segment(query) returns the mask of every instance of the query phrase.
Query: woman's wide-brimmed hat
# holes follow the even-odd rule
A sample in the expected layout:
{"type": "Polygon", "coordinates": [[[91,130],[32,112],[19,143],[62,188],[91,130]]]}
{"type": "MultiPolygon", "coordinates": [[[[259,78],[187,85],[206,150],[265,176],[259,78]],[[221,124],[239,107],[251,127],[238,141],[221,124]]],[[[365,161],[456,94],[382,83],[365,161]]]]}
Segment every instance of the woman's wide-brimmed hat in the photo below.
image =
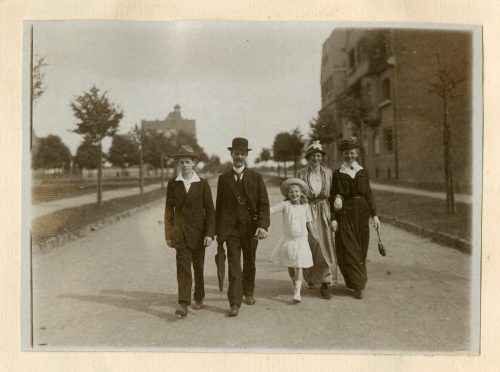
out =
{"type": "Polygon", "coordinates": [[[229,146],[228,149],[229,151],[236,150],[246,151],[250,151],[253,149],[248,148],[248,140],[245,138],[241,138],[237,137],[232,140],[232,144],[230,148],[229,146]]]}
{"type": "Polygon", "coordinates": [[[196,159],[200,156],[199,155],[195,153],[192,147],[188,145],[182,145],[176,154],[173,154],[169,156],[176,159],[178,159],[182,157],[186,157],[194,159],[196,159]]]}
{"type": "Polygon", "coordinates": [[[288,190],[290,186],[294,185],[298,185],[301,189],[303,194],[307,195],[309,188],[307,184],[307,183],[300,179],[296,178],[289,178],[282,183],[280,187],[282,193],[285,198],[288,198],[288,190]]]}
{"type": "Polygon", "coordinates": [[[323,150],[323,146],[321,144],[317,139],[316,141],[313,141],[307,148],[306,147],[305,158],[308,158],[311,154],[316,153],[320,153],[323,155],[327,154],[325,153],[327,152],[323,150]]]}
{"type": "Polygon", "coordinates": [[[339,142],[339,150],[341,151],[345,151],[357,148],[359,148],[359,144],[357,138],[355,137],[351,137],[346,139],[341,139],[339,142]]]}

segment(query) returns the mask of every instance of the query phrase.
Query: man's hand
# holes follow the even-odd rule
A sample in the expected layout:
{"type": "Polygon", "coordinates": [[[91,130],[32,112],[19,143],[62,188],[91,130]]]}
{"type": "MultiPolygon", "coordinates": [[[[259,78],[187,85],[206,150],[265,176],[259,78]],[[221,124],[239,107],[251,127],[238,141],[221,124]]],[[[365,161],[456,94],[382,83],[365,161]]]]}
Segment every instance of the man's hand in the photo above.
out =
{"type": "Polygon", "coordinates": [[[174,248],[172,245],[172,240],[166,240],[166,243],[169,248],[174,248]]]}
{"type": "Polygon", "coordinates": [[[330,224],[331,229],[333,233],[336,233],[338,230],[338,224],[336,220],[332,220],[330,224]]]}
{"type": "Polygon", "coordinates": [[[267,231],[265,229],[261,228],[257,228],[255,235],[255,237],[257,240],[261,240],[266,238],[267,236],[267,231]]]}
{"type": "Polygon", "coordinates": [[[213,241],[213,239],[211,237],[207,236],[204,239],[204,246],[207,247],[211,246],[213,241]]]}

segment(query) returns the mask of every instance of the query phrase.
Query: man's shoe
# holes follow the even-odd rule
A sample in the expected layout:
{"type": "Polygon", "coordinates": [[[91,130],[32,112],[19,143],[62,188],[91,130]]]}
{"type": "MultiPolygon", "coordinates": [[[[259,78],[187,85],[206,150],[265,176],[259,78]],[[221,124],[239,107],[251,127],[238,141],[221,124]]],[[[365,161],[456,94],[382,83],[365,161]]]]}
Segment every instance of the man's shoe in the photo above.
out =
{"type": "Polygon", "coordinates": [[[362,290],[356,290],[354,294],[355,298],[358,299],[362,299],[364,296],[364,294],[362,290]]]}
{"type": "Polygon", "coordinates": [[[328,284],[322,282],[320,292],[322,298],[327,299],[331,299],[333,296],[328,287],[328,284]]]}
{"type": "Polygon", "coordinates": [[[188,313],[187,306],[186,304],[179,304],[178,308],[176,309],[175,314],[181,318],[186,318],[188,313]]]}
{"type": "Polygon", "coordinates": [[[245,304],[250,305],[254,305],[256,301],[254,297],[252,296],[245,296],[244,300],[245,304]]]}
{"type": "Polygon", "coordinates": [[[228,314],[230,317],[234,317],[238,315],[239,307],[238,305],[233,305],[229,307],[231,308],[230,309],[228,313],[228,314]]]}
{"type": "Polygon", "coordinates": [[[201,301],[195,301],[193,305],[192,306],[193,309],[198,310],[203,308],[203,302],[201,301]]]}

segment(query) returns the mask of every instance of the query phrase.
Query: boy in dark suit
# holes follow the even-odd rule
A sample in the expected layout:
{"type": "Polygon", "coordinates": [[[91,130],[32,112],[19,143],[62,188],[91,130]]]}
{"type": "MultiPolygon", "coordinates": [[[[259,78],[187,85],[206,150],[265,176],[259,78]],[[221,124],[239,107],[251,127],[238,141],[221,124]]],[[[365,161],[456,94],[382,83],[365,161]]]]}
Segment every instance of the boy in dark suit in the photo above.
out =
{"type": "Polygon", "coordinates": [[[244,295],[246,304],[251,305],[255,303],[254,293],[256,268],[255,263],[255,257],[258,240],[266,238],[268,228],[270,223],[268,194],[261,175],[256,172],[245,167],[246,159],[249,151],[247,138],[235,138],[232,142],[232,146],[228,147],[233,161],[233,168],[219,176],[218,180],[216,206],[216,233],[218,241],[226,242],[228,254],[228,274],[229,280],[228,297],[230,305],[229,316],[237,316],[244,295]],[[241,255],[243,255],[243,271],[241,265],[241,255]]]}
{"type": "Polygon", "coordinates": [[[204,266],[205,248],[211,245],[213,240],[215,227],[214,208],[210,187],[207,181],[196,174],[193,169],[198,156],[190,146],[182,145],[178,153],[170,156],[178,160],[180,171],[179,175],[168,182],[167,188],[165,214],[165,237],[167,245],[176,249],[176,259],[178,290],[178,300],[179,306],[175,313],[182,318],[187,317],[187,307],[191,302],[191,294],[192,280],[191,265],[193,266],[195,283],[194,300],[193,309],[202,309],[205,295],[204,288],[204,266]]]}

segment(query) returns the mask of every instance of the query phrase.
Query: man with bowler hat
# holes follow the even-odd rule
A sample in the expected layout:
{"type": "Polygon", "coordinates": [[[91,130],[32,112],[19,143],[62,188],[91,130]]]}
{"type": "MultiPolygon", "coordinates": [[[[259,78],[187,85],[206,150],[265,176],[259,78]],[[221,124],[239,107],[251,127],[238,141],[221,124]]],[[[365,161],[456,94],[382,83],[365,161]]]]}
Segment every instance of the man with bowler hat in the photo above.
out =
{"type": "Polygon", "coordinates": [[[227,148],[231,154],[233,166],[231,169],[219,176],[217,189],[216,210],[216,233],[218,241],[226,242],[228,257],[228,274],[229,280],[228,297],[230,306],[229,316],[237,316],[244,295],[244,302],[249,305],[255,304],[254,292],[256,268],[255,263],[255,257],[258,240],[265,239],[270,222],[270,212],[268,194],[262,176],[258,173],[246,167],[246,161],[249,151],[247,138],[233,138],[232,146],[227,148]],[[243,256],[243,271],[241,264],[241,256],[243,256]]]}
{"type": "Polygon", "coordinates": [[[193,266],[195,287],[193,309],[198,310],[202,308],[205,294],[204,287],[204,266],[205,248],[211,245],[214,237],[215,223],[215,213],[211,191],[208,182],[196,174],[193,169],[198,156],[189,145],[183,145],[176,154],[170,155],[178,161],[180,172],[177,176],[169,181],[167,187],[165,213],[165,238],[168,246],[175,248],[176,252],[176,260],[178,291],[178,301],[179,305],[175,313],[182,318],[186,318],[188,313],[187,306],[191,304],[191,297],[192,279],[191,266],[193,266]]]}

